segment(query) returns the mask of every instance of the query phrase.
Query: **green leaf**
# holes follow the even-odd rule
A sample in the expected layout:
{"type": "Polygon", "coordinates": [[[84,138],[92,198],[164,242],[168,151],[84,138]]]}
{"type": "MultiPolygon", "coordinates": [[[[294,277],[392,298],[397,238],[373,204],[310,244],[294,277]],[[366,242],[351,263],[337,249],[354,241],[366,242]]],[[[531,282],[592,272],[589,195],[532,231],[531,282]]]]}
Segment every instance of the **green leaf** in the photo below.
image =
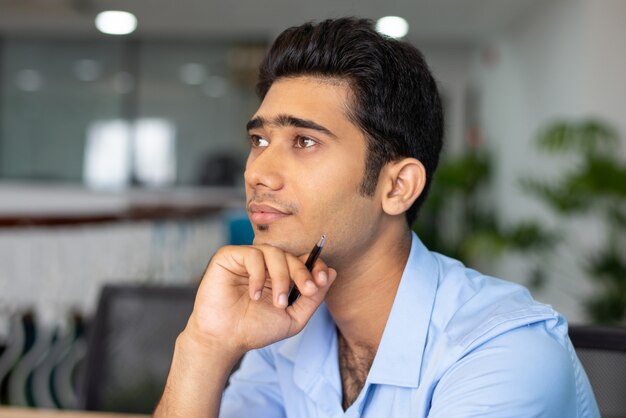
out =
{"type": "Polygon", "coordinates": [[[527,178],[519,180],[520,185],[523,190],[530,194],[534,195],[558,213],[565,214],[569,214],[573,212],[581,212],[587,210],[593,202],[584,195],[578,192],[575,179],[569,179],[565,180],[565,184],[561,186],[554,186],[546,184],[534,179],[527,178]]]}
{"type": "Polygon", "coordinates": [[[590,258],[588,270],[593,279],[604,282],[605,284],[613,289],[626,293],[626,262],[623,258],[626,254],[620,256],[616,248],[605,248],[590,258]]]}
{"type": "Polygon", "coordinates": [[[583,154],[600,154],[609,155],[616,150],[619,140],[618,133],[607,124],[594,119],[590,119],[582,122],[561,122],[552,124],[539,135],[537,142],[540,149],[552,153],[573,152],[583,154]]]}
{"type": "Polygon", "coordinates": [[[626,316],[626,295],[608,291],[589,299],[585,305],[586,311],[593,321],[597,323],[608,324],[621,324],[626,316]]]}
{"type": "Polygon", "coordinates": [[[482,231],[475,231],[470,235],[461,243],[460,252],[464,260],[473,260],[483,258],[491,258],[501,256],[504,251],[507,247],[507,243],[505,237],[492,230],[484,230],[482,231]]]}
{"type": "Polygon", "coordinates": [[[467,152],[455,157],[445,159],[440,165],[435,179],[433,185],[449,192],[456,192],[469,193],[474,191],[481,185],[488,181],[491,175],[491,166],[488,155],[481,153],[467,152]]]}
{"type": "Polygon", "coordinates": [[[537,221],[524,221],[515,226],[510,230],[506,232],[506,240],[510,248],[519,251],[542,251],[551,248],[557,242],[559,238],[557,234],[549,231],[541,226],[537,221]]]}

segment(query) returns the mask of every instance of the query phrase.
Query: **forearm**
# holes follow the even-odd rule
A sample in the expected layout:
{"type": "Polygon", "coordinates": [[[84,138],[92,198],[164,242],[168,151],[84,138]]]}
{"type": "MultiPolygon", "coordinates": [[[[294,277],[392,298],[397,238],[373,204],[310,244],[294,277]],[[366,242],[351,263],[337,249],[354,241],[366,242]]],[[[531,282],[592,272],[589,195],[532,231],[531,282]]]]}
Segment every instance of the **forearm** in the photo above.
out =
{"type": "Polygon", "coordinates": [[[153,415],[157,418],[162,417],[192,417],[212,418],[218,416],[222,393],[230,372],[240,357],[229,353],[222,350],[201,344],[183,331],[177,339],[169,374],[162,397],[153,415]]]}

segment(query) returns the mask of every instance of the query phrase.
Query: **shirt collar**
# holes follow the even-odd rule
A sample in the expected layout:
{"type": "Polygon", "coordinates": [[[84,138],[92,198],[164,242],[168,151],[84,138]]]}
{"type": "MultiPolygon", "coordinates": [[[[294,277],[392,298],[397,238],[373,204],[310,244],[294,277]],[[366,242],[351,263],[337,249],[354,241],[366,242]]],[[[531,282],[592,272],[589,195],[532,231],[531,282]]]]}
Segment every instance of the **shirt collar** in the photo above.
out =
{"type": "MultiPolygon", "coordinates": [[[[322,343],[326,346],[331,339],[335,329],[334,322],[328,311],[325,303],[322,303],[301,332],[294,336],[283,341],[277,349],[278,353],[290,361],[294,362],[299,358],[308,358],[312,360],[320,356],[323,361],[324,356],[328,352],[321,353],[318,349],[322,343]]],[[[302,365],[308,369],[312,367],[305,364],[302,365]]],[[[320,366],[318,364],[313,366],[320,366]]]]}
{"type": "Polygon", "coordinates": [[[369,383],[388,384],[409,387],[417,387],[419,383],[423,356],[439,279],[439,270],[437,261],[434,256],[419,239],[416,234],[412,232],[412,244],[409,256],[377,352],[368,377],[369,383]]]}
{"type": "MultiPolygon", "coordinates": [[[[424,349],[439,278],[438,264],[435,258],[419,239],[416,234],[412,232],[412,243],[410,252],[386,326],[368,377],[369,383],[390,384],[398,386],[418,387],[424,349]]],[[[324,365],[329,355],[337,356],[336,327],[324,303],[322,304],[301,333],[282,342],[278,350],[281,355],[294,363],[294,380],[302,386],[307,386],[324,365]]]]}
{"type": "Polygon", "coordinates": [[[342,395],[337,352],[337,340],[335,324],[324,302],[309,321],[304,329],[299,334],[284,341],[276,351],[282,356],[293,363],[292,374],[293,384],[309,397],[324,412],[325,416],[336,416],[343,415],[341,404],[342,395]]]}

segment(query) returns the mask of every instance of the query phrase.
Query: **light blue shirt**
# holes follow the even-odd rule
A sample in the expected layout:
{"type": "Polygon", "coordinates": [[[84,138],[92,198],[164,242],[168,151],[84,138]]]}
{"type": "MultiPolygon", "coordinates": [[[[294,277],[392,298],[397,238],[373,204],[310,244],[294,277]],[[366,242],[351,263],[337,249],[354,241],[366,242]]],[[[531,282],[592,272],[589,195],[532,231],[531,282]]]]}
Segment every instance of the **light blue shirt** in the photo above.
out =
{"type": "Polygon", "coordinates": [[[549,306],[535,302],[526,289],[518,285],[483,275],[450,258],[430,252],[414,234],[411,251],[379,346],[365,384],[356,401],[344,412],[342,408],[342,395],[336,327],[325,305],[321,305],[302,332],[295,336],[247,354],[223,396],[220,417],[229,418],[381,417],[442,418],[494,417],[596,418],[599,414],[591,388],[568,337],[566,320],[549,306]]]}

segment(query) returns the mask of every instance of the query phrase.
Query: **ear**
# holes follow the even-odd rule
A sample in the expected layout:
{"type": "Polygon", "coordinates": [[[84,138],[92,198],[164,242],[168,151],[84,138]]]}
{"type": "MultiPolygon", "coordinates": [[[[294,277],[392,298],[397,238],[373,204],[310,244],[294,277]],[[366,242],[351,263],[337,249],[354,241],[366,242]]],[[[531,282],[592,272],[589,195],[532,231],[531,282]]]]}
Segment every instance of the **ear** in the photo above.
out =
{"type": "Polygon", "coordinates": [[[388,163],[383,169],[381,174],[383,178],[382,203],[382,207],[384,212],[390,215],[400,215],[407,211],[423,191],[426,181],[426,171],[422,163],[418,160],[414,158],[405,158],[397,161],[388,163]]]}

